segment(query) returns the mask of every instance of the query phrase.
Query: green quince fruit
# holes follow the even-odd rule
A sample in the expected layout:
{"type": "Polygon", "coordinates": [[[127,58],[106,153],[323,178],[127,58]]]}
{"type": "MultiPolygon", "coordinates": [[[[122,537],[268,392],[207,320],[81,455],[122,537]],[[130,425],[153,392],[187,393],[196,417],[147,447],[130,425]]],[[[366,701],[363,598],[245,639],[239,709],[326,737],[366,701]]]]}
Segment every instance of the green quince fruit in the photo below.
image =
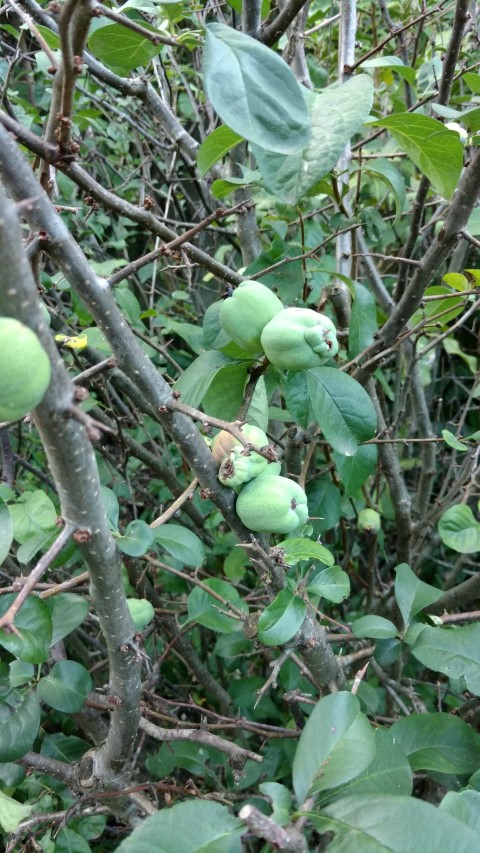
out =
{"type": "Polygon", "coordinates": [[[237,445],[232,450],[229,455],[221,464],[218,474],[218,478],[221,483],[237,491],[243,485],[264,472],[268,465],[268,460],[259,454],[254,452],[248,452],[241,446],[237,445]]]}
{"type": "Polygon", "coordinates": [[[262,347],[269,361],[274,365],[281,368],[295,370],[306,369],[320,366],[338,353],[338,343],[334,323],[326,316],[306,308],[291,307],[277,313],[264,328],[261,337],[262,347]]]}
{"type": "Polygon", "coordinates": [[[30,328],[13,318],[4,317],[0,319],[0,421],[18,420],[35,408],[42,400],[50,382],[51,372],[50,360],[38,337],[30,328]]]}
{"type": "Polygon", "coordinates": [[[365,508],[359,512],[357,520],[357,528],[359,532],[369,534],[377,534],[381,528],[381,517],[378,512],[370,508],[365,508]]]}
{"type": "Polygon", "coordinates": [[[267,471],[244,485],[236,501],[236,510],[240,519],[246,527],[256,532],[291,534],[308,520],[307,496],[301,487],[295,482],[285,477],[273,475],[267,471]]]}
{"type": "Polygon", "coordinates": [[[264,328],[284,307],[282,302],[269,288],[257,281],[243,281],[234,291],[232,295],[227,297],[222,304],[220,312],[220,322],[222,327],[232,340],[246,352],[256,356],[262,349],[260,338],[264,328]]]}
{"type": "MultiPolygon", "coordinates": [[[[219,465],[230,456],[231,451],[236,447],[243,451],[243,446],[239,444],[238,439],[226,430],[221,430],[214,438],[212,442],[211,451],[215,460],[219,465]]],[[[268,438],[264,431],[256,426],[246,423],[241,427],[241,431],[249,442],[260,448],[269,444],[268,438]]]]}

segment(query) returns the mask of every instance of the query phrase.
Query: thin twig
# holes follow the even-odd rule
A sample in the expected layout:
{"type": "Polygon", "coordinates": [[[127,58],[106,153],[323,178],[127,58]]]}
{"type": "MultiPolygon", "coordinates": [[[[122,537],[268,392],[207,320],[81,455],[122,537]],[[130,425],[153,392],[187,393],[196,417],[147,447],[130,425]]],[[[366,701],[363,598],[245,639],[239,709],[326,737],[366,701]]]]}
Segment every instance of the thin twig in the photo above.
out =
{"type": "Polygon", "coordinates": [[[67,521],[63,529],[55,541],[45,554],[40,559],[37,564],[32,570],[27,581],[22,588],[19,593],[6,612],[0,618],[0,629],[4,629],[8,632],[12,632],[19,636],[22,636],[14,624],[14,618],[21,608],[27,597],[53,561],[67,544],[74,533],[78,529],[76,525],[67,521]]]}

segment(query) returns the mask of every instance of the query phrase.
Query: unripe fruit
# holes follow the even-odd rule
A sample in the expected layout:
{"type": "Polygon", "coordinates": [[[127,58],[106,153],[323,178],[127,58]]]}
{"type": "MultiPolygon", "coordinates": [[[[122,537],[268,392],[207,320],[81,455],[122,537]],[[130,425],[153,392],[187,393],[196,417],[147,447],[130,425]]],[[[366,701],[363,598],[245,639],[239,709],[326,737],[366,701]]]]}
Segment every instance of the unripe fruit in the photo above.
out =
{"type": "Polygon", "coordinates": [[[281,368],[294,370],[305,369],[321,366],[329,359],[335,356],[338,351],[338,345],[335,326],[329,318],[310,309],[293,307],[285,309],[277,314],[265,327],[261,336],[261,343],[268,360],[274,365],[281,368]]]}
{"type": "Polygon", "coordinates": [[[243,485],[261,474],[267,467],[269,463],[267,459],[255,452],[251,452],[246,456],[244,448],[237,445],[232,450],[229,456],[221,464],[218,474],[218,478],[221,483],[237,491],[243,485]]]}
{"type": "Polygon", "coordinates": [[[361,533],[372,534],[377,534],[381,528],[381,518],[378,512],[370,508],[365,508],[359,512],[357,520],[357,528],[361,533]]]}
{"type": "Polygon", "coordinates": [[[259,282],[253,281],[243,281],[235,290],[232,295],[226,298],[222,304],[220,312],[220,322],[224,330],[234,342],[247,352],[255,355],[260,352],[262,348],[260,338],[263,329],[276,314],[283,310],[283,305],[279,298],[267,287],[259,282]]]}
{"type": "Polygon", "coordinates": [[[2,317],[0,321],[0,421],[17,420],[27,414],[41,402],[49,385],[51,373],[50,361],[37,335],[28,327],[13,318],[2,317]]]}
{"type": "Polygon", "coordinates": [[[272,475],[266,472],[248,483],[243,487],[236,501],[236,510],[239,517],[245,526],[251,530],[257,532],[290,534],[307,521],[308,515],[307,497],[302,488],[295,482],[285,477],[272,475]]]}
{"type": "MultiPolygon", "coordinates": [[[[216,462],[220,465],[230,454],[234,447],[244,448],[239,443],[238,439],[226,430],[221,430],[214,438],[212,442],[211,451],[216,462]]],[[[268,445],[269,441],[267,436],[263,430],[256,426],[246,423],[241,427],[241,431],[249,442],[260,448],[268,445]]]]}

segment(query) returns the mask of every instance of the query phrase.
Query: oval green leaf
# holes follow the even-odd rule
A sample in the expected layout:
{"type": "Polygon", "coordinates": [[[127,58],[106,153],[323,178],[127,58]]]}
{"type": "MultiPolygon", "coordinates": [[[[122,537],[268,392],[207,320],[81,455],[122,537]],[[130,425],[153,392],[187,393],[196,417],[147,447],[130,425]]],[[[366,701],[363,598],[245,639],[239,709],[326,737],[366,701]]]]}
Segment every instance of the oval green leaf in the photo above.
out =
{"type": "Polygon", "coordinates": [[[463,147],[457,133],[446,128],[442,122],[429,116],[413,113],[398,113],[371,123],[383,127],[388,130],[418,168],[431,182],[437,191],[447,199],[451,199],[458,182],[463,166],[463,147]]]}
{"type": "Polygon", "coordinates": [[[302,732],[293,763],[293,784],[298,803],[300,807],[309,794],[334,788],[354,778],[369,766],[375,754],[375,742],[372,728],[366,716],[361,713],[359,699],[350,693],[343,691],[323,698],[317,703],[302,732]]]}
{"type": "Polygon", "coordinates": [[[352,627],[352,631],[355,636],[361,638],[386,639],[397,637],[398,632],[396,626],[389,620],[383,617],[377,616],[372,616],[368,615],[353,622],[352,627]]]}
{"type": "Polygon", "coordinates": [[[480,550],[480,523],[476,520],[470,507],[464,504],[457,504],[446,510],[441,517],[438,524],[438,529],[440,537],[445,545],[454,550],[461,553],[474,553],[480,550]]]}
{"type": "Polygon", "coordinates": [[[303,149],[310,134],[310,120],[302,90],[289,67],[279,55],[256,40],[223,24],[214,23],[207,25],[203,60],[205,88],[213,107],[224,122],[238,134],[266,149],[289,154],[303,149]]]}
{"type": "Polygon", "coordinates": [[[330,367],[321,367],[306,371],[311,403],[315,417],[325,437],[333,449],[346,456],[353,456],[361,442],[368,440],[374,436],[377,424],[375,409],[367,393],[362,386],[346,373],[330,367]]]}
{"type": "Polygon", "coordinates": [[[306,604],[300,597],[287,590],[282,590],[271,604],[263,611],[258,622],[258,640],[266,646],[277,646],[286,643],[297,633],[304,621],[306,612],[306,604]]]}
{"type": "Polygon", "coordinates": [[[92,680],[88,671],[79,663],[69,660],[63,660],[54,664],[48,676],[41,679],[38,684],[37,691],[40,698],[54,709],[66,713],[78,713],[83,707],[86,698],[92,687],[92,680]]]}

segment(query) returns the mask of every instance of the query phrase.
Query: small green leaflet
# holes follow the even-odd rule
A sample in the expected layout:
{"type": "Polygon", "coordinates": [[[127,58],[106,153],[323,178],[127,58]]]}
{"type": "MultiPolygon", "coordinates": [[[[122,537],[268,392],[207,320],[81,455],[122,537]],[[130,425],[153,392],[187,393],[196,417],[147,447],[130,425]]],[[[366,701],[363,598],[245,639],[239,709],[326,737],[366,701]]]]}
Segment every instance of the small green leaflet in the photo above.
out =
{"type": "Polygon", "coordinates": [[[197,153],[197,165],[201,176],[203,177],[209,169],[234,147],[242,141],[243,137],[236,133],[225,125],[221,125],[208,135],[201,145],[197,153]]]}

